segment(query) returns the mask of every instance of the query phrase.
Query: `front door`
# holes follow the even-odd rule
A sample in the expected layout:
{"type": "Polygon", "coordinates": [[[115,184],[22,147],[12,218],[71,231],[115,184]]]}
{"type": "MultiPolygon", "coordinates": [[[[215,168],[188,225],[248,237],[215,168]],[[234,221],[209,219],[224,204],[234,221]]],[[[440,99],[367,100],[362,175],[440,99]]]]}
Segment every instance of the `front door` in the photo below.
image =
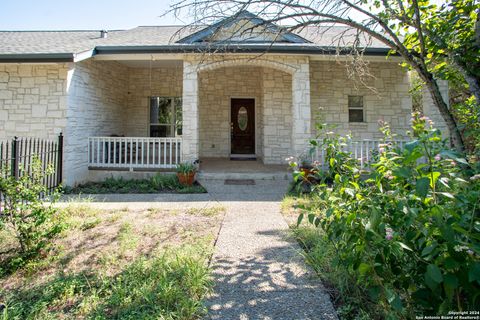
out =
{"type": "Polygon", "coordinates": [[[255,103],[254,99],[231,99],[231,154],[249,154],[251,155],[255,154],[255,103]]]}

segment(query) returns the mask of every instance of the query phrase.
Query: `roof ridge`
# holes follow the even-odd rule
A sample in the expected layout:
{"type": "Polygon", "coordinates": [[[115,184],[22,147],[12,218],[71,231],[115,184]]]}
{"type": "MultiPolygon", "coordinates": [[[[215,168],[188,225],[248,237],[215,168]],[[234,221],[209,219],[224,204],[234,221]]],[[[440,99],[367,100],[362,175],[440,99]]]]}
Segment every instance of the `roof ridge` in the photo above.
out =
{"type": "MultiPolygon", "coordinates": [[[[140,27],[187,27],[191,25],[139,25],[139,26],[132,28],[134,29],[140,27]]],[[[127,30],[132,30],[130,29],[129,29],[127,30]]]]}
{"type": "MultiPolygon", "coordinates": [[[[33,32],[66,32],[64,33],[73,32],[99,32],[106,29],[90,29],[88,30],[0,30],[0,32],[10,32],[14,33],[33,32]]],[[[131,29],[116,29],[114,30],[107,30],[108,32],[115,31],[127,31],[131,29]]]]}

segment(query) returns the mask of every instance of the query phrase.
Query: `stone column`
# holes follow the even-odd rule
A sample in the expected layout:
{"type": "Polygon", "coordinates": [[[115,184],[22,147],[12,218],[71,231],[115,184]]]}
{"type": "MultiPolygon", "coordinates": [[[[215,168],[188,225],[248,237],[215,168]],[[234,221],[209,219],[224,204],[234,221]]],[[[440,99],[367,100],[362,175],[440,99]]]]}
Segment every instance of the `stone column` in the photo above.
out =
{"type": "Polygon", "coordinates": [[[198,159],[199,155],[199,122],[198,99],[198,79],[197,64],[189,61],[184,61],[183,66],[183,95],[182,108],[183,120],[182,151],[183,161],[192,161],[198,159]]]}
{"type": "Polygon", "coordinates": [[[310,89],[310,82],[309,65],[308,61],[305,63],[299,63],[297,69],[292,76],[292,151],[293,155],[297,156],[306,151],[308,147],[308,141],[312,138],[311,127],[310,89]]]}

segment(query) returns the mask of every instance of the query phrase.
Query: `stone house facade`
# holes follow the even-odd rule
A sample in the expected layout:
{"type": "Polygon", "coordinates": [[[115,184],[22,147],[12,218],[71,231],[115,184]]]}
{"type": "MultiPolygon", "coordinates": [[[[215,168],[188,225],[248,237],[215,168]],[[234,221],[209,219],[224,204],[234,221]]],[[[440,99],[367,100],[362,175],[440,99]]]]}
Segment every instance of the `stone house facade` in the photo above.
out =
{"type": "MultiPolygon", "coordinates": [[[[315,123],[319,121],[336,125],[336,130],[342,134],[351,133],[355,139],[379,139],[378,120],[385,120],[400,137],[408,130],[412,105],[409,89],[409,74],[399,66],[399,57],[386,58],[388,49],[374,42],[364,50],[370,76],[362,83],[350,76],[350,57],[335,55],[334,36],[341,33],[347,38],[346,30],[336,27],[325,30],[308,28],[299,34],[290,33],[279,27],[270,25],[247,12],[196,31],[177,27],[139,27],[131,30],[106,32],[93,31],[37,32],[0,32],[0,38],[5,45],[0,50],[0,139],[8,139],[14,136],[29,136],[53,139],[60,131],[65,135],[64,183],[70,185],[101,178],[113,170],[153,170],[172,167],[178,162],[206,158],[254,157],[266,164],[283,164],[288,156],[300,154],[305,151],[308,140],[315,136],[315,123]],[[239,36],[229,33],[231,28],[242,31],[239,36]],[[235,103],[247,103],[242,107],[233,112],[235,103]]],[[[434,118],[435,109],[426,107],[434,118]]]]}

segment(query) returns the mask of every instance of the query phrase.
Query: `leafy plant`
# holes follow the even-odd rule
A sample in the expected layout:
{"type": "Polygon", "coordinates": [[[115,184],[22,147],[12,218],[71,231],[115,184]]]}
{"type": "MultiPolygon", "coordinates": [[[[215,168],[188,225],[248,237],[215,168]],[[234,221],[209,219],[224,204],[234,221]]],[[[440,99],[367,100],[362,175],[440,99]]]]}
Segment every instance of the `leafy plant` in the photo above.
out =
{"type": "Polygon", "coordinates": [[[187,174],[194,173],[197,171],[197,168],[193,163],[189,162],[183,162],[176,165],[176,172],[179,173],[187,175],[187,174]]]}
{"type": "Polygon", "coordinates": [[[14,249],[19,253],[11,260],[15,264],[22,264],[42,251],[47,251],[53,238],[59,234],[65,227],[62,217],[53,205],[59,194],[55,191],[49,195],[49,204],[42,200],[48,193],[48,189],[43,183],[44,180],[53,174],[53,167],[47,167],[45,171],[40,160],[34,159],[31,164],[30,173],[23,170],[24,174],[17,179],[11,176],[4,177],[4,175],[0,173],[0,192],[4,198],[3,208],[0,214],[0,228],[5,229],[13,234],[17,241],[19,247],[14,249]]]}
{"type": "Polygon", "coordinates": [[[174,175],[162,174],[157,174],[151,178],[150,181],[151,185],[157,190],[162,190],[166,189],[175,190],[178,185],[178,181],[174,175]]]}
{"type": "Polygon", "coordinates": [[[479,215],[480,177],[477,164],[473,160],[469,162],[459,154],[447,148],[429,119],[414,113],[412,121],[411,141],[402,148],[392,143],[388,126],[384,126],[385,141],[371,166],[373,171],[363,179],[357,164],[340,155],[341,139],[326,140],[332,150],[327,160],[333,162],[328,173],[334,176],[332,185],[321,184],[314,189],[314,200],[311,205],[304,206],[305,212],[298,217],[299,224],[306,215],[310,222],[324,231],[336,254],[335,267],[342,268],[356,280],[370,300],[381,306],[384,311],[383,318],[413,318],[419,314],[443,314],[451,310],[478,310],[480,303],[480,223],[479,215]]]}
{"type": "Polygon", "coordinates": [[[459,123],[460,128],[462,131],[466,144],[467,149],[470,153],[475,154],[478,156],[480,155],[480,103],[476,101],[473,95],[464,101],[459,102],[453,105],[452,109],[459,123]]]}

